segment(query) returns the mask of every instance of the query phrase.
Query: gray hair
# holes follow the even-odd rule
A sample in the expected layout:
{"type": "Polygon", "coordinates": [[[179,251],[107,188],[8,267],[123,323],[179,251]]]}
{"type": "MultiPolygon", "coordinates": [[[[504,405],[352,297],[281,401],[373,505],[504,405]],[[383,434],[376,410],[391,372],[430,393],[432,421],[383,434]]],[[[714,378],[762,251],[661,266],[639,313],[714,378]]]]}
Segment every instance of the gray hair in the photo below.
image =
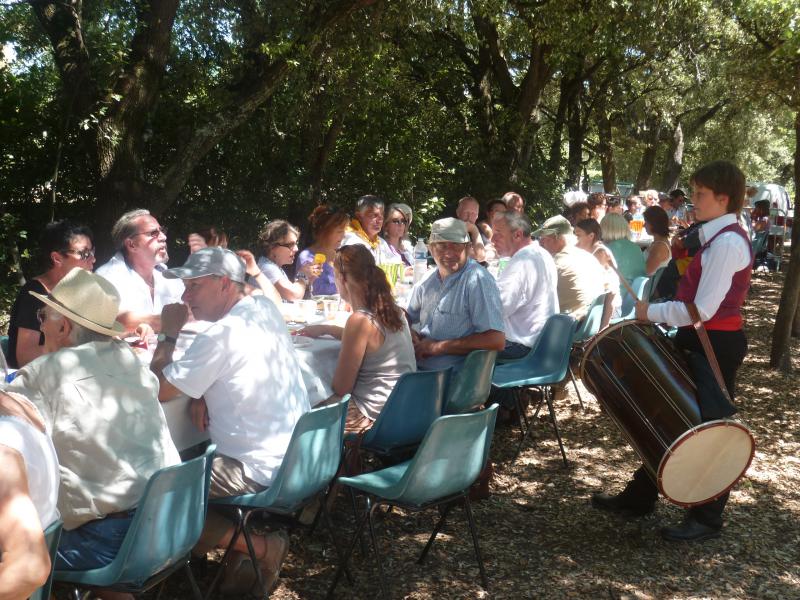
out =
{"type": "Polygon", "coordinates": [[[110,340],[111,336],[94,331],[83,326],[70,319],[71,329],[69,336],[69,341],[72,346],[77,346],[92,342],[105,342],[110,340]]]}
{"type": "Polygon", "coordinates": [[[607,242],[622,239],[627,239],[629,235],[629,227],[628,223],[623,216],[615,213],[607,213],[601,220],[602,239],[607,242]]]}
{"type": "Polygon", "coordinates": [[[125,213],[119,218],[112,228],[111,235],[114,247],[118,250],[123,249],[125,240],[137,233],[137,227],[134,222],[140,217],[150,215],[150,211],[143,209],[137,209],[125,213]]]}
{"type": "Polygon", "coordinates": [[[356,203],[356,212],[361,213],[370,208],[377,208],[384,209],[384,201],[378,197],[374,195],[364,195],[359,198],[356,203]]]}
{"type": "Polygon", "coordinates": [[[500,220],[504,220],[512,232],[517,231],[522,231],[524,237],[529,238],[532,230],[532,226],[528,217],[524,214],[510,211],[496,213],[495,219],[500,220]]]}

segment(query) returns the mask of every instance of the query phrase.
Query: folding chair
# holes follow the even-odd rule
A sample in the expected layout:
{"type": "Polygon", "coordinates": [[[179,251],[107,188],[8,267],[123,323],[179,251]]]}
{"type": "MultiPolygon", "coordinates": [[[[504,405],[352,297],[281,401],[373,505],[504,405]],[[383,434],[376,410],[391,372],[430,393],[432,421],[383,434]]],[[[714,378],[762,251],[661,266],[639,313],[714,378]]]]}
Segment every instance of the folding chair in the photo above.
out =
{"type": "MultiPolygon", "coordinates": [[[[555,314],[548,318],[535,346],[529,354],[519,361],[496,365],[492,380],[493,385],[502,389],[509,389],[535,387],[542,388],[542,398],[534,413],[535,418],[543,401],[547,403],[550,417],[563,459],[564,464],[568,465],[552,401],[552,393],[550,386],[563,382],[568,374],[570,353],[575,330],[575,321],[571,316],[564,314],[555,314]]],[[[518,394],[515,394],[522,432],[521,439],[515,457],[519,455],[526,440],[531,431],[532,423],[528,421],[527,416],[520,403],[518,394]]]]}
{"type": "Polygon", "coordinates": [[[108,588],[118,592],[141,593],[160,583],[180,568],[186,569],[195,598],[203,599],[190,568],[190,551],[198,541],[204,526],[207,508],[211,467],[215,446],[211,444],[203,455],[184,463],[159,470],[148,481],[128,531],[117,555],[111,563],[103,567],[85,571],[55,571],[53,581],[74,583],[73,593],[75,600],[81,599],[79,588],[108,588]]]}
{"type": "Polygon", "coordinates": [[[366,495],[366,509],[328,591],[330,598],[366,523],[368,523],[383,596],[389,597],[375,530],[374,513],[382,505],[397,506],[410,511],[419,511],[441,506],[441,515],[417,563],[422,564],[452,507],[456,504],[463,504],[466,513],[483,587],[488,590],[488,580],[484,567],[469,499],[469,489],[487,460],[498,409],[496,405],[488,409],[473,413],[440,417],[430,426],[413,459],[381,470],[352,477],[340,477],[338,481],[366,495]]]}

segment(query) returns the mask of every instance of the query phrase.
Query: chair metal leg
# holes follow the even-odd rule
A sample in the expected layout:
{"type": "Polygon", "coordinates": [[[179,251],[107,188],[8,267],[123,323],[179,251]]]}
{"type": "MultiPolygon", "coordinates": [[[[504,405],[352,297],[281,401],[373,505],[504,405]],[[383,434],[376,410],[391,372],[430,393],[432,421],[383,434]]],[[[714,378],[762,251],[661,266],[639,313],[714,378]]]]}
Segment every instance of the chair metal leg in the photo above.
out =
{"type": "MultiPolygon", "coordinates": [[[[358,510],[356,496],[353,488],[348,486],[348,490],[350,495],[354,519],[354,523],[358,523],[358,510]]],[[[359,528],[358,533],[360,544],[360,549],[363,557],[366,558],[367,556],[367,548],[366,543],[363,537],[363,533],[361,528],[359,528]]]]}
{"type": "MultiPolygon", "coordinates": [[[[342,551],[336,540],[334,529],[326,504],[323,499],[321,507],[322,518],[329,532],[330,540],[340,563],[343,559],[342,551]]],[[[352,586],[354,582],[352,574],[348,566],[345,564],[344,568],[348,583],[352,586]]]]}
{"type": "Polygon", "coordinates": [[[185,566],[192,591],[195,600],[203,600],[203,597],[195,578],[191,569],[190,561],[187,560],[185,566]]]}
{"type": "Polygon", "coordinates": [[[573,370],[571,364],[569,367],[569,374],[578,398],[581,409],[585,411],[585,407],[581,396],[573,370]]]}
{"type": "Polygon", "coordinates": [[[252,538],[248,529],[248,524],[249,518],[253,513],[255,511],[249,511],[245,514],[242,526],[242,530],[251,560],[252,566],[255,572],[259,591],[259,595],[268,593],[268,590],[265,590],[264,583],[262,575],[255,552],[252,541],[252,538]]]}
{"type": "Polygon", "coordinates": [[[417,561],[418,564],[423,564],[426,557],[444,523],[446,518],[450,511],[454,503],[445,504],[440,517],[436,524],[430,537],[420,556],[417,561]]]}
{"type": "Polygon", "coordinates": [[[551,420],[556,436],[562,457],[565,466],[568,466],[568,462],[562,441],[554,409],[550,390],[548,389],[544,394],[549,411],[551,420]]]}
{"type": "Polygon", "coordinates": [[[226,548],[222,558],[220,562],[220,566],[215,576],[212,581],[211,585],[206,593],[205,600],[210,600],[213,596],[215,590],[223,573],[233,547],[235,543],[242,531],[244,519],[244,515],[241,509],[237,508],[237,519],[234,532],[229,543],[226,548]]]}
{"type": "Polygon", "coordinates": [[[361,539],[361,535],[363,528],[367,522],[368,518],[368,512],[365,511],[364,515],[357,522],[356,530],[349,546],[346,550],[342,560],[335,573],[327,593],[326,598],[331,598],[343,571],[347,567],[347,563],[359,539],[361,539]]]}
{"type": "Polygon", "coordinates": [[[388,584],[383,570],[379,546],[377,541],[377,537],[375,533],[374,520],[373,518],[374,512],[380,505],[380,503],[376,503],[370,506],[371,502],[368,496],[367,498],[367,510],[369,530],[378,569],[380,587],[382,596],[388,600],[390,596],[388,588],[388,584]]]}
{"type": "Polygon", "coordinates": [[[464,497],[464,507],[467,517],[470,533],[472,537],[475,552],[478,563],[482,584],[485,590],[489,590],[488,578],[485,571],[483,560],[478,541],[477,533],[468,493],[466,493],[464,497]]]}

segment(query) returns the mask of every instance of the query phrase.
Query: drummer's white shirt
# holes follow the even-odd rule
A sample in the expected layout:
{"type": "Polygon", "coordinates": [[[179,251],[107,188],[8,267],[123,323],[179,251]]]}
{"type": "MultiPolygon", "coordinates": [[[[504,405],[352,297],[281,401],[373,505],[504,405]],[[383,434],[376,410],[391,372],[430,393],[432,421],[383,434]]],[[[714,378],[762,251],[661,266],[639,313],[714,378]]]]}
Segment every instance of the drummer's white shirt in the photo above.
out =
{"type": "MultiPolygon", "coordinates": [[[[734,274],[750,265],[750,248],[744,238],[737,233],[730,231],[720,235],[700,256],[702,272],[694,302],[703,321],[707,321],[716,313],[730,288],[734,274]]],[[[692,321],[684,302],[671,301],[667,302],[650,304],[647,311],[648,320],[658,323],[665,323],[672,326],[684,326],[691,325],[692,321]]],[[[700,240],[703,245],[725,227],[737,223],[736,214],[728,213],[703,224],[700,229],[700,240]]]]}
{"type": "Polygon", "coordinates": [[[226,315],[197,336],[181,358],[167,365],[163,370],[164,377],[182,392],[193,398],[205,397],[209,418],[209,434],[219,453],[236,459],[243,463],[246,475],[265,487],[270,484],[281,464],[297,421],[310,407],[297,355],[283,319],[275,304],[261,296],[245,296],[226,315]]]}

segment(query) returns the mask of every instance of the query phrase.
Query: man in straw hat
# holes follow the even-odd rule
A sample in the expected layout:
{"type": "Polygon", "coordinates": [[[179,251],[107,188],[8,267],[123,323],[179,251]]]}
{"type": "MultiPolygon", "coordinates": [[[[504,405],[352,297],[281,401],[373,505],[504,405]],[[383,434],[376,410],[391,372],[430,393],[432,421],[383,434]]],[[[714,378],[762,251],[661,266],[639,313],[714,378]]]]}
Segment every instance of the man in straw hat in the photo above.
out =
{"type": "Polygon", "coordinates": [[[589,306],[603,291],[603,271],[599,261],[588,252],[575,246],[572,226],[565,217],[559,215],[547,219],[538,230],[533,233],[532,237],[537,238],[540,245],[552,255],[555,263],[558,277],[557,286],[557,294],[560,311],[579,319],[585,315],[589,306]]]}
{"type": "Polygon", "coordinates": [[[415,325],[414,340],[418,367],[422,369],[439,369],[451,366],[460,367],[466,355],[473,350],[481,349],[502,351],[505,343],[500,295],[494,278],[474,260],[468,257],[469,236],[464,222],[456,218],[444,218],[433,223],[428,244],[437,267],[413,289],[408,308],[408,314],[415,325]]]}
{"type": "MultiPolygon", "coordinates": [[[[297,356],[283,319],[275,304],[261,296],[248,296],[244,294],[245,265],[231,250],[211,246],[191,254],[183,266],[165,271],[166,278],[180,278],[184,284],[183,304],[169,304],[161,312],[162,331],[151,366],[161,382],[160,399],[166,400],[182,393],[194,398],[191,409],[194,423],[203,431],[207,429],[218,450],[212,468],[210,496],[221,497],[260,492],[270,485],[281,464],[297,421],[310,407],[297,356]],[[210,328],[198,335],[182,357],[173,361],[175,339],[187,319],[189,308],[196,317],[213,323],[210,328]]],[[[267,591],[274,585],[288,549],[288,541],[281,531],[253,537],[253,546],[267,591]]],[[[229,594],[246,594],[252,587],[256,578],[243,537],[239,535],[220,590],[229,594]]],[[[210,509],[198,552],[229,543],[235,530],[231,521],[210,509]]]]}
{"type": "MultiPolygon", "coordinates": [[[[147,481],[157,470],[181,462],[170,435],[164,415],[158,404],[158,381],[126,343],[116,338],[125,329],[116,320],[119,309],[119,295],[113,285],[101,277],[80,268],[74,268],[47,295],[30,292],[46,305],[38,313],[48,353],[25,365],[6,390],[27,397],[41,413],[53,440],[60,464],[59,509],[65,525],[54,567],[59,570],[84,570],[102,567],[113,560],[124,538],[147,481]]],[[[101,598],[129,598],[127,594],[103,592],[101,598]]]]}

